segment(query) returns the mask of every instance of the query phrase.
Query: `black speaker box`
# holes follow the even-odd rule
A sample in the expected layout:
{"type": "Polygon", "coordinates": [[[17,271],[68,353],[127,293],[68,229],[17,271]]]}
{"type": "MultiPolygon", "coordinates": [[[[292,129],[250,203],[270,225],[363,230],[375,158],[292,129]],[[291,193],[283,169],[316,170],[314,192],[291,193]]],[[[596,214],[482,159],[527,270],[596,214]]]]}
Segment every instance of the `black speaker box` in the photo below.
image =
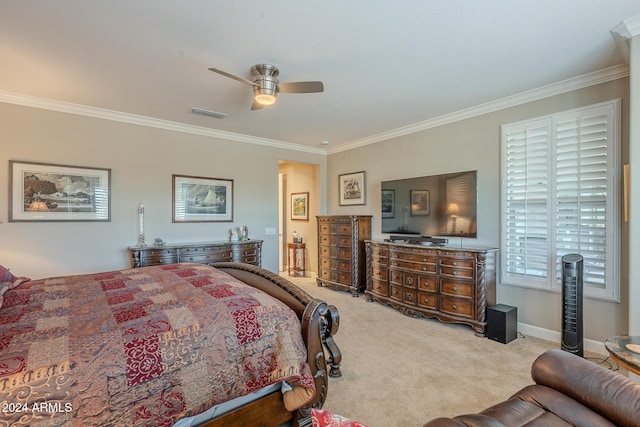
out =
{"type": "Polygon", "coordinates": [[[487,337],[492,340],[506,344],[516,339],[517,335],[517,309],[518,308],[502,304],[498,304],[487,308],[487,337]]]}

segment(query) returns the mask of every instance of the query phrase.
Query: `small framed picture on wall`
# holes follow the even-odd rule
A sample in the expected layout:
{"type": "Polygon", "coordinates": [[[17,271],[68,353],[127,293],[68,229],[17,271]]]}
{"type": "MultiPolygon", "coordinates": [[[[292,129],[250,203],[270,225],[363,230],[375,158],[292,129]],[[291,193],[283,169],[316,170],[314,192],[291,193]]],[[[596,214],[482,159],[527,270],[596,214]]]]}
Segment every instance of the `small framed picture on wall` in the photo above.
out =
{"type": "Polygon", "coordinates": [[[339,175],[339,205],[365,205],[365,172],[363,171],[339,175]]]}
{"type": "Polygon", "coordinates": [[[300,192],[296,193],[291,193],[291,220],[300,220],[309,221],[309,192],[300,192]]]}

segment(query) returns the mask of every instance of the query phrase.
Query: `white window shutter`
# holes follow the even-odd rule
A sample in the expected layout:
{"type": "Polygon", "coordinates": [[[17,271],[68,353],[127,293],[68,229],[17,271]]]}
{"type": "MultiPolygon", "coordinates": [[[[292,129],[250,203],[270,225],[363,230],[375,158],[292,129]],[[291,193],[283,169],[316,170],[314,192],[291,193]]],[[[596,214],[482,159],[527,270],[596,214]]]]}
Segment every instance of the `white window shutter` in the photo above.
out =
{"type": "Polygon", "coordinates": [[[619,110],[621,101],[617,100],[546,117],[502,126],[502,191],[501,195],[502,215],[502,283],[557,291],[561,291],[561,257],[571,252],[584,256],[584,296],[617,301],[619,297],[618,193],[620,178],[615,175],[619,161],[620,139],[619,110]]]}
{"type": "Polygon", "coordinates": [[[504,268],[503,272],[508,282],[535,287],[545,287],[549,273],[549,243],[547,237],[549,225],[549,150],[551,131],[551,120],[540,120],[511,127],[503,127],[503,151],[505,170],[503,176],[503,223],[502,244],[504,268]]]}

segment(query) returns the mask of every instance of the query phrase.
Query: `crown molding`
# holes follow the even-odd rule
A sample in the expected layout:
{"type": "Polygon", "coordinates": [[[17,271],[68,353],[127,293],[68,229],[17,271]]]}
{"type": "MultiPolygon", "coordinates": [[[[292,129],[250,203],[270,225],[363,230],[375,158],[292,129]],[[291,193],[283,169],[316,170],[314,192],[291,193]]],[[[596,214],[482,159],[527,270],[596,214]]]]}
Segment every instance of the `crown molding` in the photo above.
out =
{"type": "Polygon", "coordinates": [[[258,137],[197,126],[127,113],[93,107],[49,99],[0,91],[0,102],[84,116],[167,130],[239,142],[260,145],[289,150],[301,151],[309,153],[326,155],[326,149],[305,146],[300,144],[258,137]]]}
{"type": "Polygon", "coordinates": [[[613,36],[618,45],[620,51],[625,59],[628,63],[630,59],[630,49],[629,42],[631,38],[640,35],[640,15],[623,21],[611,30],[613,36]]]}
{"type": "MultiPolygon", "coordinates": [[[[323,155],[333,154],[380,142],[452,123],[549,97],[629,76],[628,63],[615,66],[566,80],[462,110],[361,139],[331,149],[310,147],[299,144],[202,127],[110,110],[26,95],[0,91],[0,102],[73,114],[191,134],[227,140],[323,155]]],[[[638,20],[638,30],[640,34],[640,20],[638,20]]]]}
{"type": "Polygon", "coordinates": [[[621,64],[615,66],[562,81],[476,106],[396,129],[351,142],[329,150],[327,154],[333,154],[380,142],[437,127],[489,113],[509,108],[587,87],[630,76],[628,64],[621,64]]]}

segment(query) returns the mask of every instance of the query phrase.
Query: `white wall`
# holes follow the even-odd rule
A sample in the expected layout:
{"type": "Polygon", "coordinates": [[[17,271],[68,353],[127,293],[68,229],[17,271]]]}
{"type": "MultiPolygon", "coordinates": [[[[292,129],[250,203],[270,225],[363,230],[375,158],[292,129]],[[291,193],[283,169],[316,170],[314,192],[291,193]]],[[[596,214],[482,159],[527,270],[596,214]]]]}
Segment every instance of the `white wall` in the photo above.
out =
{"type": "Polygon", "coordinates": [[[145,232],[148,243],[158,236],[168,242],[196,242],[228,239],[228,231],[233,227],[248,226],[250,239],[263,239],[263,267],[273,271],[278,269],[278,235],[265,235],[265,227],[278,227],[278,161],[282,159],[318,164],[323,175],[326,167],[325,155],[217,139],[209,137],[14,105],[0,103],[0,127],[2,131],[0,142],[0,264],[12,269],[15,274],[34,278],[127,268],[130,264],[127,247],[137,243],[136,208],[139,201],[145,204],[145,232]],[[17,160],[92,167],[111,168],[111,222],[8,222],[9,160],[17,160]],[[234,221],[218,223],[172,223],[172,174],[234,179],[234,221]]]}
{"type": "MultiPolygon", "coordinates": [[[[471,170],[478,170],[478,238],[453,243],[462,245],[500,247],[500,125],[618,98],[622,98],[623,164],[628,158],[628,78],[615,81],[503,110],[359,148],[329,155],[327,174],[329,214],[373,214],[373,238],[382,238],[380,218],[380,182],[385,180],[471,170]],[[367,205],[363,206],[339,207],[337,175],[360,170],[366,170],[367,205]]],[[[616,303],[585,299],[584,311],[585,315],[584,326],[585,338],[601,342],[609,337],[627,331],[628,265],[628,227],[623,223],[621,231],[621,257],[622,303],[616,303]]],[[[498,284],[497,302],[518,307],[518,321],[534,327],[557,332],[561,329],[561,302],[559,293],[537,291],[498,284]]]]}

